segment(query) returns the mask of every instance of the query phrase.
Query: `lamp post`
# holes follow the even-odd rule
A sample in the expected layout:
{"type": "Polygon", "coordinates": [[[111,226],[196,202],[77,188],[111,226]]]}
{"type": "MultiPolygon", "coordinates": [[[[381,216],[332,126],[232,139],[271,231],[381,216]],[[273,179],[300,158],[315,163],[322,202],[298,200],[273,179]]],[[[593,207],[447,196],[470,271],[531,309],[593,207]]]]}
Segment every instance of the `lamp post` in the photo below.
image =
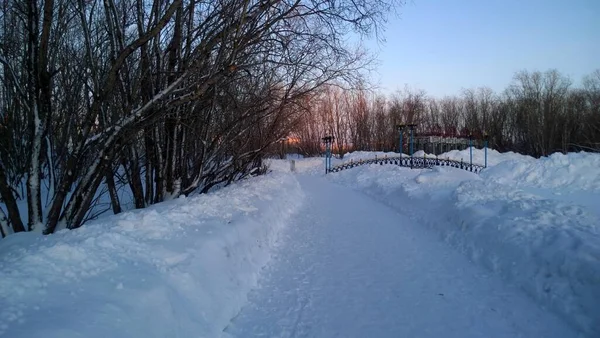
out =
{"type": "Polygon", "coordinates": [[[487,133],[487,132],[484,131],[483,135],[484,143],[484,152],[485,162],[484,167],[487,168],[487,159],[488,141],[489,137],[487,133]]]}
{"type": "Polygon", "coordinates": [[[399,133],[399,150],[400,156],[402,159],[403,149],[403,132],[406,126],[405,124],[398,124],[397,127],[397,129],[399,133]]]}
{"type": "Polygon", "coordinates": [[[411,170],[413,166],[413,159],[412,161],[413,154],[413,150],[414,138],[413,140],[414,132],[414,128],[418,125],[416,124],[408,124],[407,127],[409,127],[410,131],[410,151],[409,151],[411,159],[410,161],[411,163],[411,170]]]}
{"type": "Polygon", "coordinates": [[[472,163],[473,157],[473,153],[472,140],[473,136],[472,133],[470,133],[468,134],[469,140],[470,156],[470,164],[472,169],[472,167],[473,161],[472,163]]]}
{"type": "Polygon", "coordinates": [[[325,173],[327,174],[331,168],[331,148],[334,138],[333,136],[326,136],[322,138],[322,140],[326,146],[325,167],[325,173]]]}
{"type": "Polygon", "coordinates": [[[410,157],[414,156],[413,155],[413,151],[414,137],[413,139],[414,133],[414,128],[418,125],[416,124],[408,124],[407,127],[409,127],[410,131],[410,157]]]}

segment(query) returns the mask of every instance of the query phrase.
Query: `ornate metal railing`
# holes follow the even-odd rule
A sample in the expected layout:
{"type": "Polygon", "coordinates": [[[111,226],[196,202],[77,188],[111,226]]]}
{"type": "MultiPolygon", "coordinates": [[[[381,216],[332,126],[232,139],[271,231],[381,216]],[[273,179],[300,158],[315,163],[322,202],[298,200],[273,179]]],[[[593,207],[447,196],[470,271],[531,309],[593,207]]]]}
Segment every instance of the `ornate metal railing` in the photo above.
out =
{"type": "Polygon", "coordinates": [[[348,162],[331,167],[328,172],[337,172],[363,165],[370,164],[388,164],[417,169],[430,168],[437,166],[447,166],[461,169],[478,174],[485,166],[478,164],[472,164],[467,162],[448,159],[428,157],[420,157],[398,156],[396,157],[377,157],[375,158],[348,162]]]}

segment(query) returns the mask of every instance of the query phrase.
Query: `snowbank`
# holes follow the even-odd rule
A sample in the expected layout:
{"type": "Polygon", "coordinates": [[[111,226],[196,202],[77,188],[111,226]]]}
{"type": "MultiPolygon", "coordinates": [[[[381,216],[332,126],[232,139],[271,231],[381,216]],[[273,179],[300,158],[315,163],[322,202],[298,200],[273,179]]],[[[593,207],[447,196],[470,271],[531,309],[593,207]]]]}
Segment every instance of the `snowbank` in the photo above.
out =
{"type": "MultiPolygon", "coordinates": [[[[493,166],[505,161],[513,160],[525,163],[535,161],[535,158],[528,156],[512,152],[501,153],[493,149],[488,149],[488,166],[493,166]]],[[[464,150],[453,150],[438,156],[441,158],[448,158],[454,160],[462,160],[466,162],[470,161],[470,151],[468,148],[464,150]]],[[[473,163],[482,165],[485,164],[485,150],[473,148],[473,163]]]]}
{"type": "MultiPolygon", "coordinates": [[[[509,161],[512,160],[524,163],[534,162],[536,158],[512,152],[501,153],[493,149],[488,149],[487,160],[489,166],[493,166],[505,161],[509,161]]],[[[370,159],[377,157],[398,157],[400,153],[394,152],[378,152],[356,151],[358,152],[346,153],[342,160],[334,160],[333,165],[346,162],[370,159]]],[[[438,155],[439,158],[468,162],[470,161],[470,150],[468,148],[464,150],[454,150],[438,155]]],[[[485,153],[484,149],[473,148],[473,163],[483,165],[485,164],[485,153]]],[[[420,150],[413,153],[413,157],[425,157],[435,158],[437,155],[427,153],[422,150],[420,150]]],[[[403,156],[408,157],[408,154],[403,154],[403,156]]]]}
{"type": "MultiPolygon", "coordinates": [[[[399,156],[399,153],[393,152],[375,152],[359,151],[353,152],[344,154],[343,159],[338,161],[340,162],[338,163],[347,162],[361,160],[369,159],[373,158],[378,157],[382,158],[386,156],[389,157],[395,157],[399,156]]],[[[406,156],[408,155],[403,155],[406,156]]]]}
{"type": "Polygon", "coordinates": [[[522,184],[541,188],[558,189],[562,192],[567,191],[574,191],[587,190],[600,193],[600,155],[591,153],[571,153],[567,155],[560,153],[556,153],[551,156],[534,160],[524,161],[515,159],[505,162],[482,173],[483,177],[500,184],[522,184]]]}
{"type": "Polygon", "coordinates": [[[216,337],[245,302],[247,293],[257,283],[257,274],[269,259],[279,233],[303,199],[303,194],[294,176],[274,169],[271,174],[243,181],[213,193],[170,201],[145,209],[104,218],[74,231],[62,231],[50,236],[39,236],[29,233],[12,235],[0,242],[0,335],[10,337],[216,337]]]}
{"type": "MultiPolygon", "coordinates": [[[[410,216],[417,221],[436,230],[444,240],[465,253],[474,261],[503,276],[506,280],[521,286],[527,293],[542,304],[559,314],[586,335],[600,337],[600,195],[600,154],[575,153],[566,155],[556,154],[539,160],[516,154],[501,154],[490,150],[488,160],[490,167],[478,175],[454,168],[442,167],[431,170],[414,170],[393,166],[364,166],[330,175],[330,179],[362,191],[410,216]]],[[[464,156],[463,152],[452,152],[446,156],[453,158],[464,156]]],[[[474,161],[483,155],[483,151],[474,149],[474,161]]]]}
{"type": "Polygon", "coordinates": [[[295,171],[298,173],[324,173],[324,165],[325,161],[324,157],[322,158],[313,158],[299,159],[277,160],[270,160],[268,163],[269,168],[275,171],[290,172],[290,162],[293,161],[295,162],[295,171]]]}

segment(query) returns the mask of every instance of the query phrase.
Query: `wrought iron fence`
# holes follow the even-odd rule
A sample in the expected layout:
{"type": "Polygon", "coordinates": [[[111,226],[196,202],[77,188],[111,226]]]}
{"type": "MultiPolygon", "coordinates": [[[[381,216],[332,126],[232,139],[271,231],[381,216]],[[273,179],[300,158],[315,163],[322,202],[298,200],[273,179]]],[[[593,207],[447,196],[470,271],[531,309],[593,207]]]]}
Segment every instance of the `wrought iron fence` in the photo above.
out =
{"type": "Polygon", "coordinates": [[[456,168],[479,174],[485,167],[484,165],[476,164],[468,162],[440,158],[422,157],[399,157],[389,157],[368,159],[348,162],[331,167],[327,172],[337,172],[363,165],[372,164],[389,164],[416,169],[431,168],[435,166],[444,166],[456,168]]]}

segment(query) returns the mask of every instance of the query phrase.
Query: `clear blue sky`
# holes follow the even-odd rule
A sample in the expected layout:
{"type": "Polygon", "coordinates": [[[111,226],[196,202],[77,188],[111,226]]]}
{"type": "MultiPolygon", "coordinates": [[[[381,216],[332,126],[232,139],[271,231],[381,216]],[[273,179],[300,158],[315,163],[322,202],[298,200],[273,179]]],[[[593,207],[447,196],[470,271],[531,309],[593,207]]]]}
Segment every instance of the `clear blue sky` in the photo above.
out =
{"type": "Polygon", "coordinates": [[[408,0],[407,4],[401,8],[399,17],[391,17],[387,27],[384,45],[369,40],[365,45],[377,54],[380,63],[373,77],[384,92],[390,93],[407,85],[426,90],[429,95],[437,97],[459,94],[462,88],[472,88],[486,85],[497,91],[503,90],[511,81],[515,72],[523,69],[544,71],[554,67],[578,84],[583,76],[600,67],[600,0],[408,0]]]}

